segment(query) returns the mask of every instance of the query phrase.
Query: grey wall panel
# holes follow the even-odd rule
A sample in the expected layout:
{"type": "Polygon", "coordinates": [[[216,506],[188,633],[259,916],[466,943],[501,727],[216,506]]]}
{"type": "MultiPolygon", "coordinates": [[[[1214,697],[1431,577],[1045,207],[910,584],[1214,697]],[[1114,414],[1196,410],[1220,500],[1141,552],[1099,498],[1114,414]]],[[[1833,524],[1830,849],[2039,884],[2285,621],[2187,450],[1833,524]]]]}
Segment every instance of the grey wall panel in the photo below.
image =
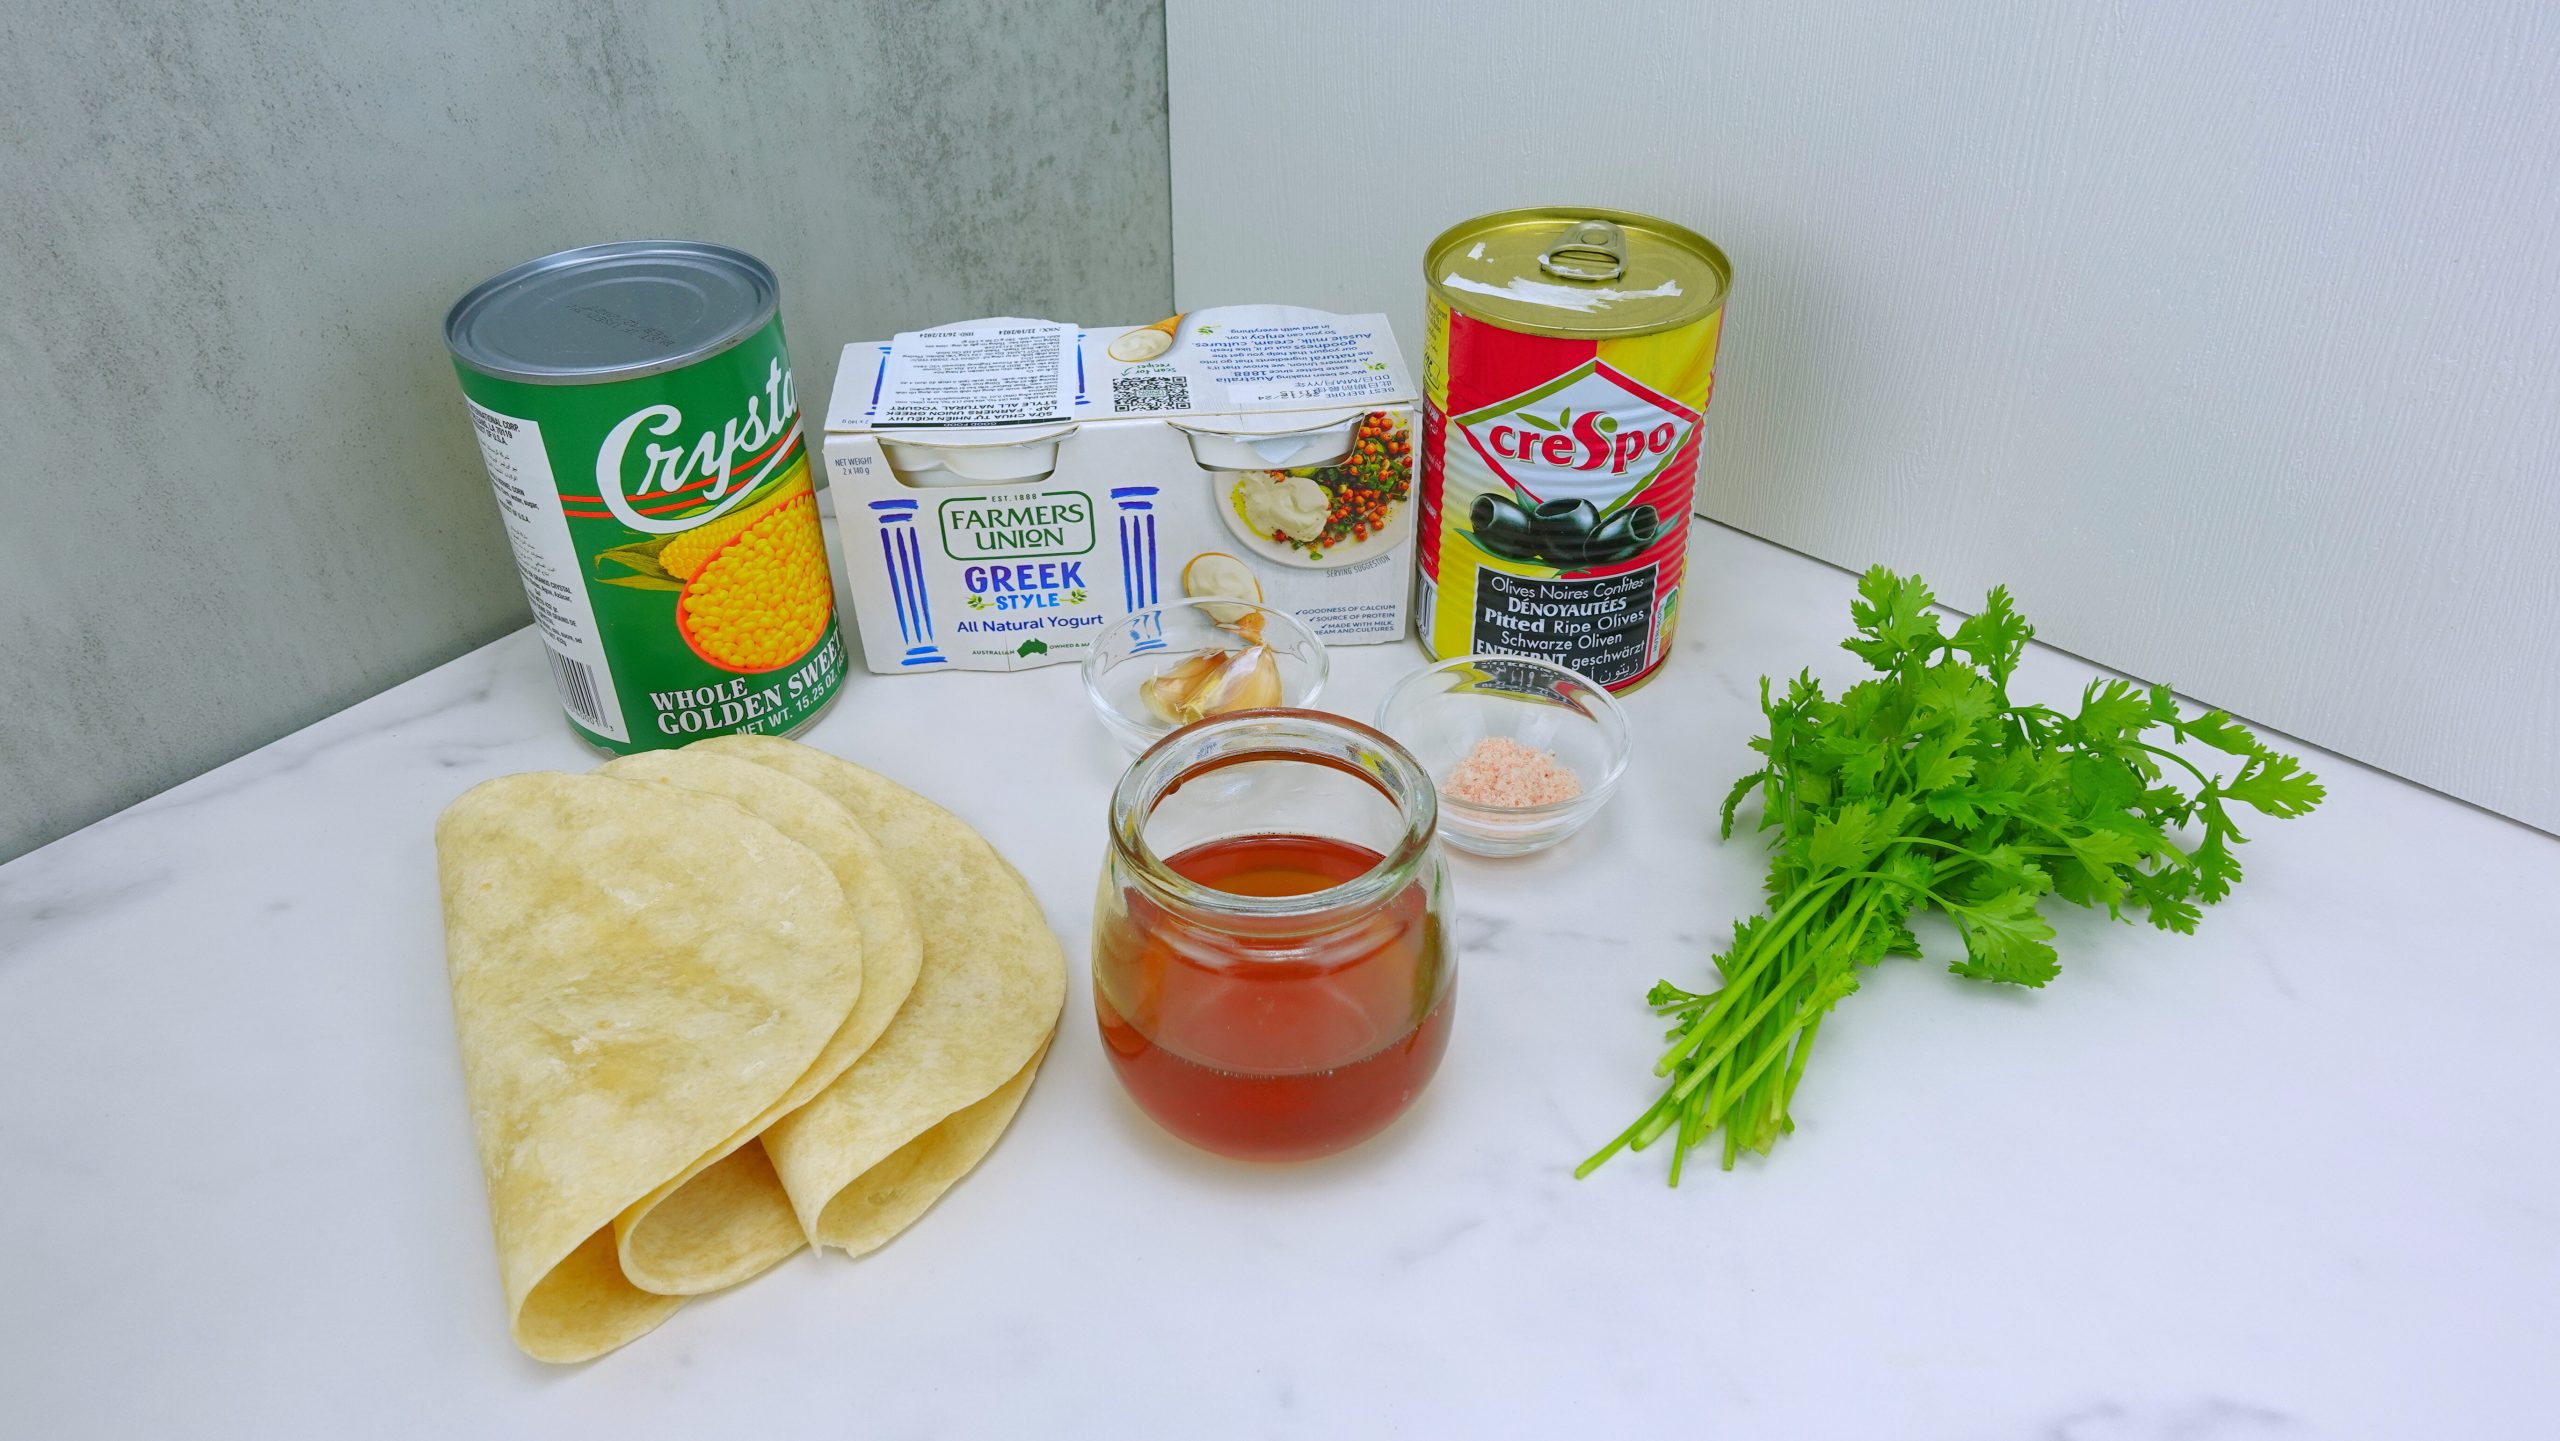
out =
{"type": "Polygon", "coordinates": [[[1486,209],[1536,203],[1617,204],[1690,222],[1726,246],[1738,270],[1709,424],[1702,502],[1715,517],[1845,565],[1919,568],[1959,605],[2005,580],[2049,640],[2546,828],[2560,828],[2560,90],[2560,9],[2538,1],[2057,5],[1488,0],[1252,6],[1176,0],[1170,15],[1177,297],[1186,307],[1262,297],[1394,315],[1408,347],[1419,343],[1422,247],[1442,227],[1486,209]],[[1246,70],[1292,77],[1285,106],[1235,79],[1246,70]]]}
{"type": "Polygon", "coordinates": [[[549,0],[501,6],[307,6],[248,0],[14,0],[0,17],[0,724],[0,858],[167,786],[522,623],[523,604],[440,341],[442,311],[469,285],[515,260],[594,240],[663,235],[721,240],[763,256],[780,272],[801,395],[825,396],[841,344],[941,320],[1007,311],[1111,322],[1164,314],[1171,293],[1161,7],[1156,1],[708,4],[549,0]]]}

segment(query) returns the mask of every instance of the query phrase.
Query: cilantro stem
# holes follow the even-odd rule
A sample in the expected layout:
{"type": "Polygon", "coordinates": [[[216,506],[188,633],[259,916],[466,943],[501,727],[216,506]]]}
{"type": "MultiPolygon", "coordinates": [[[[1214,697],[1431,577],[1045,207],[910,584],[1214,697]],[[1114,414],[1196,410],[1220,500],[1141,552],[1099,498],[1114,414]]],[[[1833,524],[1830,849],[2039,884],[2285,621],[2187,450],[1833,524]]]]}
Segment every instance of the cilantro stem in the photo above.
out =
{"type": "MultiPolygon", "coordinates": [[[[1737,1088],[1748,1086],[1785,1052],[1784,1041],[1791,1037],[1820,1012],[1808,1004],[1783,1028],[1775,1044],[1764,1050],[1746,1071],[1737,1083],[1737,1088]]],[[[1707,1121],[1711,1126],[1723,1120],[1722,1112],[1712,1112],[1707,1121]]]]}
{"type": "Polygon", "coordinates": [[[1737,1002],[1736,998],[1818,911],[1819,905],[1799,910],[1807,900],[1824,900],[1839,887],[1835,884],[1799,894],[1778,910],[1778,916],[1794,916],[1772,933],[1755,933],[1746,953],[1751,958],[1716,991],[1708,1007],[1686,1033],[1657,1060],[1655,1075],[1668,1075],[1681,1058],[1698,1046],[1737,1002]]]}
{"type": "Polygon", "coordinates": [[[1668,1101],[1662,1098],[1602,1148],[1576,1167],[1575,1179],[1585,1178],[1619,1151],[1628,1147],[1638,1133],[1668,1101]]]}
{"type": "Polygon", "coordinates": [[[1824,1015],[1816,1014],[1800,1033],[1784,1078],[1780,1108],[1782,1116],[1790,1106],[1818,1033],[1824,1015]]]}
{"type": "Polygon", "coordinates": [[[2215,787],[2215,781],[2186,758],[2174,751],[2145,742],[2136,741],[2132,748],[2170,760],[2186,770],[2205,788],[2209,790],[2215,787]]]}
{"type": "Polygon", "coordinates": [[[1787,988],[1772,989],[1744,1018],[1734,1030],[1708,1054],[1686,1069],[1686,1074],[1671,1088],[1674,1099],[1685,1099],[1702,1083],[1715,1075],[1718,1064],[1749,1036],[1751,1030],[1778,1002],[1787,996],[1787,988]]]}
{"type": "Polygon", "coordinates": [[[1685,1105],[1684,1098],[1674,1095],[1665,1097],[1663,1103],[1650,1113],[1645,1123],[1630,1143],[1633,1150],[1641,1151],[1651,1146],[1664,1132],[1681,1119],[1685,1105]]]}

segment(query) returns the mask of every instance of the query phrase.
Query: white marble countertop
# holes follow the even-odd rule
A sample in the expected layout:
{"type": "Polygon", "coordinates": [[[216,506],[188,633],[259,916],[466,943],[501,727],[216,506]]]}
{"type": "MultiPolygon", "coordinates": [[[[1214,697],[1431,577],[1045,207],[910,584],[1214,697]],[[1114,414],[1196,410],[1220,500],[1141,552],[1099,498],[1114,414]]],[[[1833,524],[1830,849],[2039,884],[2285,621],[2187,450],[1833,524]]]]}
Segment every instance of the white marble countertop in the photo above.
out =
{"type": "MultiPolygon", "coordinates": [[[[1833,1018],[1777,1158],[1665,1188],[1658,1152],[1573,1181],[1570,1166],[1646,1104],[1657,1029],[1639,999],[1657,975],[1702,982],[1708,944],[1758,901],[1759,849],[1712,839],[1711,807],[1746,759],[1755,677],[1808,665],[1843,676],[1847,575],[1711,526],[1698,539],[1680,655],[1631,705],[1640,747],[1628,785],[1592,831],[1541,859],[1454,863],[1463,955],[1454,1045],[1437,1082],[1394,1130],[1344,1157],[1285,1170],[1221,1163],[1164,1138],[1124,1100],[1098,1054],[1083,970],[1105,795],[1123,760],[1084,712],[1071,666],[1018,675],[857,676],[809,740],[901,778],[977,823],[1027,873],[1074,959],[1062,1039],[1009,1137],[922,1225],[860,1263],[805,1255],[593,1365],[545,1368],[508,1344],[450,1028],[429,830],[440,807],[484,776],[591,763],[559,718],[534,640],[521,632],[11,864],[0,880],[0,1436],[1460,1436],[1661,1434],[1811,1438],[2492,1438],[2560,1435],[2560,1158],[2554,1148],[2560,842],[2331,757],[2313,757],[2331,800],[2309,820],[2256,826],[2248,882],[2189,939],[2075,915],[2063,922],[2064,977],[2035,995],[1956,981],[1934,964],[1890,963],[1833,1018]]],[[[1418,653],[1406,645],[1339,652],[1333,703],[1360,716],[1418,653]]],[[[2050,652],[2030,660],[2021,693],[2067,699],[2089,667],[2050,652]]]]}

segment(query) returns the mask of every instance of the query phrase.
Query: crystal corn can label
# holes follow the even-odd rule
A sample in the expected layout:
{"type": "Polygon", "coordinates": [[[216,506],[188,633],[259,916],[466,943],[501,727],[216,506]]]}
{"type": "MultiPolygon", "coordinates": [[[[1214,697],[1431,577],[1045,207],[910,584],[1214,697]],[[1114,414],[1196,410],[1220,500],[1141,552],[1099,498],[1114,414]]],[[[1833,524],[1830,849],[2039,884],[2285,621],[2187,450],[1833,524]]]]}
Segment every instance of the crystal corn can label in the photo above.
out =
{"type": "Polygon", "coordinates": [[[1646,334],[1597,340],[1523,333],[1465,314],[1434,294],[1427,315],[1421,526],[1422,630],[1428,648],[1439,657],[1484,652],[1529,655],[1571,667],[1615,691],[1647,678],[1668,655],[1685,578],[1687,532],[1722,320],[1721,309],[1687,325],[1646,334]]]}
{"type": "Polygon", "coordinates": [[[815,715],[839,688],[846,664],[793,380],[778,316],[734,346],[662,374],[585,384],[527,384],[457,365],[475,429],[563,706],[576,730],[599,749],[619,754],[680,745],[709,734],[791,732],[815,715]]]}

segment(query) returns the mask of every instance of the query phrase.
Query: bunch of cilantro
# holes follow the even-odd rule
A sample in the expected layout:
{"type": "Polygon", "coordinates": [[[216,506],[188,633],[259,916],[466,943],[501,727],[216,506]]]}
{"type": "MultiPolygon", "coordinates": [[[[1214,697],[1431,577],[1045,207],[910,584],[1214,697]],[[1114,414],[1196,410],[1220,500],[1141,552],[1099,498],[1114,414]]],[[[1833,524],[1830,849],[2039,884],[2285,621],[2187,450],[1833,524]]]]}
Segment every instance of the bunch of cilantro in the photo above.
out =
{"type": "Polygon", "coordinates": [[[2308,813],[2324,795],[2315,778],[2218,709],[2183,717],[2170,690],[2115,679],[2090,685],[2073,714],[2013,702],[2008,685],[2033,631],[1998,587],[1978,612],[1944,634],[1927,585],[1877,567],[1861,578],[1848,649],[1878,672],[1831,699],[1807,671],[1777,695],[1765,677],[1759,689],[1768,732],[1751,743],[1766,764],[1735,784],[1722,809],[1722,833],[1730,838],[1738,808],[1756,792],[1762,829],[1774,831],[1765,913],[1736,925],[1731,946],[1713,958],[1723,984],[1702,994],[1661,981],[1647,1000],[1673,1023],[1655,1074],[1671,1079],[1651,1108],[1576,1171],[1585,1176],[1620,1150],[1673,1139],[1672,1184],[1689,1150],[1719,1133],[1725,1168],[1746,1150],[1764,1154],[1793,1126],[1788,1111],[1827,1013],[1858,988],[1860,970],[1889,956],[1919,956],[1912,920],[1933,909],[1951,921],[1965,948],[1956,975],[2038,988],[2059,972],[2053,929],[2039,910],[2049,896],[2124,918],[2135,908],[2160,929],[2192,933],[2203,905],[2223,899],[2241,876],[2236,806],[2281,819],[2308,813]],[[2228,775],[2210,774],[2162,742],[2190,742],[2237,762],[2228,775]]]}

